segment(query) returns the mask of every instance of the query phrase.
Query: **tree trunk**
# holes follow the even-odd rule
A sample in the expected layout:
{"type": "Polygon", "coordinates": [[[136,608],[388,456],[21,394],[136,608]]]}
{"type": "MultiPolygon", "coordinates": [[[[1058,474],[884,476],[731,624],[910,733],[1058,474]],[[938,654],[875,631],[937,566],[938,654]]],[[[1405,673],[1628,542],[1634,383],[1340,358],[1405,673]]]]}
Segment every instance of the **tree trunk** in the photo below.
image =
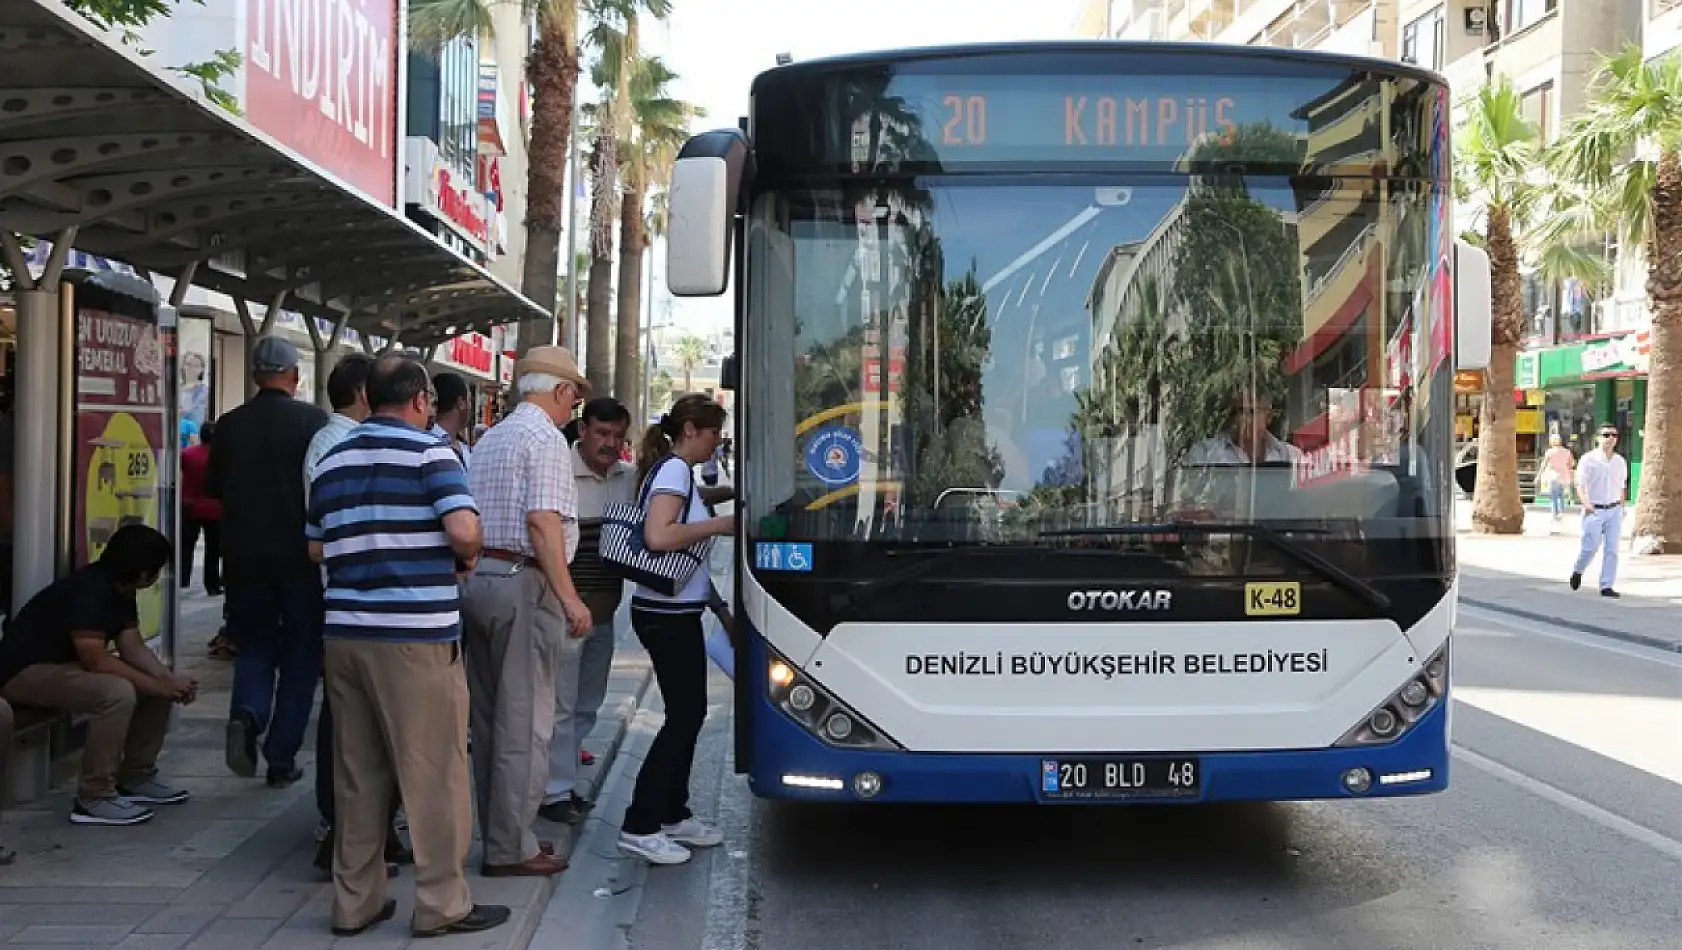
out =
{"type": "Polygon", "coordinates": [[[1487,213],[1486,243],[1491,265],[1493,298],[1491,363],[1484,373],[1485,382],[1480,418],[1478,465],[1472,512],[1473,530],[1479,533],[1519,534],[1523,531],[1524,510],[1519,488],[1516,445],[1515,362],[1522,331],[1522,301],[1518,255],[1507,209],[1492,206],[1487,213]]]}
{"type": "MultiPolygon", "coordinates": [[[[532,91],[532,115],[529,151],[526,224],[527,241],[521,288],[523,294],[541,307],[552,310],[557,302],[559,259],[565,204],[565,181],[579,63],[574,37],[576,11],[570,20],[564,15],[544,17],[528,61],[528,76],[532,91]]],[[[523,356],[532,346],[549,344],[555,333],[554,318],[521,322],[516,351],[523,356]]]]}
{"type": "Polygon", "coordinates": [[[644,193],[637,176],[628,181],[620,212],[621,226],[617,304],[617,342],[614,369],[614,392],[616,397],[630,409],[633,420],[640,422],[644,418],[640,410],[642,354],[639,349],[642,280],[645,251],[648,243],[643,233],[643,215],[644,193]]]}
{"type": "Polygon", "coordinates": [[[1652,321],[1642,461],[1632,547],[1636,554],[1682,554],[1682,498],[1677,497],[1682,476],[1682,418],[1670,418],[1682,405],[1682,379],[1677,362],[1682,359],[1682,160],[1676,151],[1668,151],[1660,157],[1653,197],[1653,233],[1648,248],[1648,285],[1652,321]]]}
{"type": "Polygon", "coordinates": [[[586,326],[587,336],[585,373],[595,395],[609,394],[613,379],[612,354],[614,327],[612,310],[612,257],[592,253],[586,295],[586,326]]]}

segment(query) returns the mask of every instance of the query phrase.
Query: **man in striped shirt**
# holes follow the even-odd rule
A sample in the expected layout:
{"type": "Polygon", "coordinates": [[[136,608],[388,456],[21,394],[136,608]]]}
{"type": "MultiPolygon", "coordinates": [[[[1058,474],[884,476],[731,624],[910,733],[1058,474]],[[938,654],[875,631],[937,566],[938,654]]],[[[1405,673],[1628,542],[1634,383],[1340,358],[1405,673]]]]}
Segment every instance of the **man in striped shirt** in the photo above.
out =
{"type": "Polygon", "coordinates": [[[372,414],[321,459],[311,486],[307,529],[312,556],[326,564],[325,675],[333,716],[335,830],[333,932],[341,936],[357,934],[395,915],[395,902],[386,898],[387,877],[383,857],[392,794],[401,791],[416,855],[416,897],[411,929],[417,937],[484,930],[508,921],[509,908],[472,904],[464,869],[472,833],[466,746],[467,690],[460,649],[458,579],[471,571],[482,547],[479,519],[460,461],[447,445],[425,431],[434,395],[424,366],[411,356],[382,356],[369,371],[365,389],[372,414]]]}

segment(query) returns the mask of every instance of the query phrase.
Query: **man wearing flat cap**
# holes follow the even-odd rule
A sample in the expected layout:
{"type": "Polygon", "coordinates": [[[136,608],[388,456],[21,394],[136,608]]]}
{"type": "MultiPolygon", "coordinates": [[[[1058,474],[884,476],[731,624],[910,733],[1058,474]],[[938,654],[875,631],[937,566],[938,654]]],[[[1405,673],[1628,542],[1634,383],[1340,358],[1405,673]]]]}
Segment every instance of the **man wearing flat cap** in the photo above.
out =
{"type": "Polygon", "coordinates": [[[545,796],[549,750],[558,709],[567,705],[567,691],[576,694],[582,640],[592,629],[592,618],[574,586],[568,567],[578,544],[576,489],[569,446],[561,430],[590,386],[565,347],[534,346],[516,365],[515,389],[521,402],[508,416],[487,431],[476,446],[468,484],[482,516],[484,547],[475,573],[464,582],[462,604],[464,641],[470,697],[471,756],[487,876],[546,876],[564,871],[566,862],[535,837],[531,827],[545,796]]]}
{"type": "Polygon", "coordinates": [[[249,361],[257,392],[250,400],[221,417],[206,479],[206,495],[221,500],[223,515],[223,571],[229,638],[238,650],[226,734],[226,763],[237,776],[257,775],[260,736],[269,786],[288,787],[303,776],[295,760],[305,736],[322,667],[321,584],[319,569],[311,560],[305,535],[304,462],[312,437],[329,420],[324,410],[295,397],[299,381],[300,350],[284,339],[265,335],[251,347],[249,361]]]}

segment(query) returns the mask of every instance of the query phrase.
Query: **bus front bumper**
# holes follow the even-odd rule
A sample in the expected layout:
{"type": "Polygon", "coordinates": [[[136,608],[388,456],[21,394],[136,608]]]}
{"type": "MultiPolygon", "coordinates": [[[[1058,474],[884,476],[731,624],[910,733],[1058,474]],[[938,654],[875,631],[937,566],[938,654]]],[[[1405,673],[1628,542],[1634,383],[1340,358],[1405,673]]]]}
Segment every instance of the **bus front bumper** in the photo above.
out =
{"type": "Polygon", "coordinates": [[[751,791],[762,798],[865,803],[1185,804],[1215,802],[1353,799],[1431,794],[1445,790],[1449,781],[1448,702],[1439,703],[1398,740],[1385,746],[1279,751],[1199,753],[1181,757],[1154,755],[1131,757],[1121,750],[1110,756],[1084,754],[1077,756],[978,753],[970,754],[842,750],[827,746],[762,699],[754,711],[752,764],[748,772],[751,791]],[[1062,798],[1046,791],[1046,763],[1108,758],[1195,759],[1200,778],[1192,789],[1178,788],[1170,795],[1109,794],[1102,797],[1062,798]]]}

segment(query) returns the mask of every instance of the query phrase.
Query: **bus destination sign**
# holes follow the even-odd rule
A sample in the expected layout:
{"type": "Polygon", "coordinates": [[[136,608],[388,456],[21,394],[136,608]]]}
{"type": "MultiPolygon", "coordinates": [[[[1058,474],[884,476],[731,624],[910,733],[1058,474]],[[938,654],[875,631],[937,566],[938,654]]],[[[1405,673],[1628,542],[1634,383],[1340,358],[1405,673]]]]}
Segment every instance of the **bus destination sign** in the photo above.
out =
{"type": "MultiPolygon", "coordinates": [[[[948,167],[970,164],[1022,162],[1127,162],[1172,165],[1188,157],[1203,143],[1221,143],[1226,161],[1278,162],[1306,148],[1312,104],[1339,87],[1325,79],[1259,77],[1023,76],[898,75],[889,84],[880,101],[881,143],[915,162],[919,155],[948,167]]],[[[852,162],[867,160],[870,114],[854,118],[845,140],[852,162]]],[[[856,116],[860,95],[840,90],[856,116]]]]}

